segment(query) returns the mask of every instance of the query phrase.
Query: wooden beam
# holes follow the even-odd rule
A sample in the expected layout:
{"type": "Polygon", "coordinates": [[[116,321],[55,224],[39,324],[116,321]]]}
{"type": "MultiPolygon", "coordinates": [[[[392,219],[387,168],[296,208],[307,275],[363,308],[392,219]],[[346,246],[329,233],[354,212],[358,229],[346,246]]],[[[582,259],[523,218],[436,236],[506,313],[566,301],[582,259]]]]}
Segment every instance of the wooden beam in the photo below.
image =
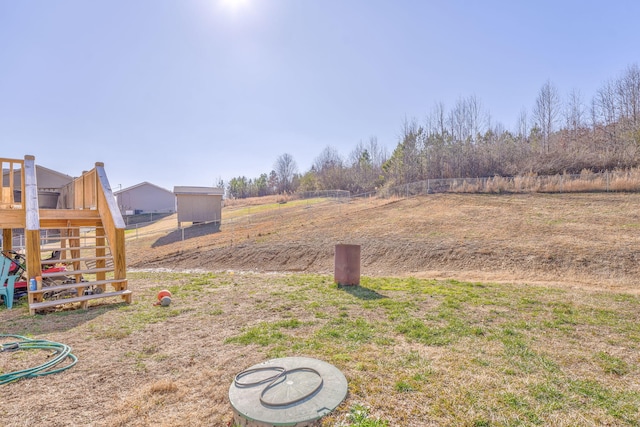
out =
{"type": "Polygon", "coordinates": [[[93,219],[62,219],[49,220],[41,220],[42,228],[55,229],[66,228],[70,220],[74,225],[76,227],[95,227],[100,225],[100,221],[93,219]]]}
{"type": "Polygon", "coordinates": [[[100,219],[100,216],[97,210],[63,209],[40,209],[40,220],[47,219],[63,219],[67,220],[86,219],[100,219]]]}
{"type": "Polygon", "coordinates": [[[38,199],[37,181],[34,156],[25,156],[24,169],[24,174],[25,192],[22,196],[22,204],[26,210],[26,229],[33,230],[38,230],[40,226],[39,222],[38,199]]]}
{"type": "Polygon", "coordinates": [[[22,203],[26,210],[25,238],[27,263],[27,274],[29,279],[41,276],[40,228],[38,203],[37,184],[35,165],[35,158],[32,156],[25,156],[23,177],[24,189],[22,203]]]}
{"type": "MultiPolygon", "coordinates": [[[[97,176],[97,191],[98,211],[102,219],[104,230],[110,246],[114,262],[114,279],[126,279],[126,264],[124,231],[125,227],[124,221],[116,203],[102,163],[96,163],[95,171],[97,176]]],[[[126,288],[126,282],[121,289],[126,288]]]]}
{"type": "MultiPolygon", "coordinates": [[[[40,234],[39,230],[25,230],[26,235],[25,236],[26,243],[27,275],[28,279],[35,278],[41,276],[41,263],[40,240],[40,234]]],[[[29,304],[31,305],[33,302],[42,300],[42,295],[29,294],[29,304]]],[[[41,280],[38,284],[38,290],[41,290],[41,280]]]]}
{"type": "MultiPolygon", "coordinates": [[[[96,261],[96,269],[104,269],[106,265],[105,259],[106,251],[104,247],[106,243],[105,238],[105,233],[104,228],[96,228],[95,232],[96,234],[96,247],[95,251],[96,261]]],[[[106,280],[106,273],[101,271],[96,274],[96,280],[106,280]]]]}
{"type": "Polygon", "coordinates": [[[12,228],[7,228],[3,229],[3,242],[2,249],[3,251],[7,251],[12,250],[12,241],[13,237],[12,228]]]}
{"type": "MultiPolygon", "coordinates": [[[[12,204],[15,202],[14,195],[14,184],[15,186],[14,179],[14,172],[13,168],[14,163],[10,161],[9,166],[9,192],[8,199],[10,204],[12,204]]],[[[23,173],[22,169],[20,173],[23,173]]]]}
{"type": "Polygon", "coordinates": [[[96,210],[66,209],[40,209],[40,224],[41,228],[61,228],[66,227],[69,221],[73,222],[74,226],[86,226],[91,227],[100,225],[100,215],[96,210]]]}
{"type": "Polygon", "coordinates": [[[0,209],[0,228],[4,229],[21,228],[25,228],[26,223],[25,214],[25,210],[21,209],[0,209]]]}

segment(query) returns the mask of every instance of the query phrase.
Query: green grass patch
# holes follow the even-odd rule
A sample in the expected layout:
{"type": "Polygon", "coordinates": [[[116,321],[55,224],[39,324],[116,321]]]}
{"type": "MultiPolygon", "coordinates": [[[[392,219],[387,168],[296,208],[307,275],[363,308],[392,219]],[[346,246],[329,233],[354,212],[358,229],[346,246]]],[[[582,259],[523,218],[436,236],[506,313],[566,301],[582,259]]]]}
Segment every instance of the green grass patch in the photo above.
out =
{"type": "Polygon", "coordinates": [[[605,373],[620,376],[622,376],[628,373],[630,369],[629,365],[623,360],[619,358],[613,356],[605,352],[598,352],[596,355],[596,362],[598,363],[605,373]]]}
{"type": "Polygon", "coordinates": [[[349,413],[347,417],[347,423],[342,425],[346,427],[386,427],[390,426],[389,422],[385,420],[378,418],[371,418],[369,408],[366,407],[360,404],[357,404],[350,408],[349,413]]]}
{"type": "Polygon", "coordinates": [[[255,326],[246,328],[240,335],[226,339],[224,343],[234,343],[243,345],[254,344],[265,346],[281,344],[285,341],[291,341],[292,338],[283,331],[283,329],[293,329],[298,328],[303,325],[298,319],[288,319],[271,323],[266,322],[262,322],[255,326]]]}

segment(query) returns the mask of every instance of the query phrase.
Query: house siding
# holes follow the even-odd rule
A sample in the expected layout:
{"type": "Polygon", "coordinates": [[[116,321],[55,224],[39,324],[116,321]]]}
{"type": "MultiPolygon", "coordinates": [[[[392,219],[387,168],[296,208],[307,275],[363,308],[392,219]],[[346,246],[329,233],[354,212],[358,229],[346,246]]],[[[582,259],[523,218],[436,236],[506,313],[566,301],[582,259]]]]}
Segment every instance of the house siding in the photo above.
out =
{"type": "Polygon", "coordinates": [[[125,214],[129,211],[138,211],[142,213],[162,213],[175,212],[175,195],[171,192],[151,184],[143,184],[117,193],[116,197],[118,205],[122,213],[125,214]]]}

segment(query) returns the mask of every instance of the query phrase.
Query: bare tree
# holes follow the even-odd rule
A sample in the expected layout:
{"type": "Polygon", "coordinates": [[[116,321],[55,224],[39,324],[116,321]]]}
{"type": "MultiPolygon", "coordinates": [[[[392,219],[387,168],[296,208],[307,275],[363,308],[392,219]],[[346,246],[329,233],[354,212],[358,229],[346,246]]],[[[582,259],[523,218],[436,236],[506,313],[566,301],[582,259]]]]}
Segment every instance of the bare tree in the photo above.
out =
{"type": "Polygon", "coordinates": [[[374,190],[377,186],[381,184],[380,177],[382,174],[382,166],[387,159],[386,150],[378,144],[377,137],[371,137],[366,145],[361,140],[350,154],[349,159],[350,168],[349,181],[350,191],[359,192],[365,192],[374,190]]]}
{"type": "Polygon", "coordinates": [[[424,158],[420,155],[423,151],[425,133],[422,127],[418,125],[415,119],[409,121],[405,119],[402,130],[402,140],[401,145],[402,147],[400,160],[402,165],[403,173],[403,182],[407,183],[423,179],[424,171],[424,158]]]}
{"type": "Polygon", "coordinates": [[[297,166],[292,155],[285,153],[278,157],[274,165],[274,169],[277,176],[278,190],[281,193],[291,192],[293,189],[293,179],[297,171],[297,166]]]}
{"type": "Polygon", "coordinates": [[[624,73],[616,82],[617,101],[620,114],[621,145],[624,164],[632,164],[637,160],[640,147],[640,69],[636,63],[626,69],[624,73]]]}
{"type": "Polygon", "coordinates": [[[447,123],[445,105],[441,102],[436,102],[434,106],[431,111],[428,115],[426,119],[426,129],[428,136],[437,136],[435,135],[443,136],[447,131],[447,123]]]}
{"type": "Polygon", "coordinates": [[[529,133],[529,128],[528,113],[526,108],[522,108],[519,114],[517,121],[517,135],[522,142],[526,141],[529,133]]]}
{"type": "Polygon", "coordinates": [[[621,115],[625,122],[635,128],[640,124],[640,69],[637,64],[628,67],[624,74],[616,81],[616,87],[617,97],[621,115]]]}
{"type": "Polygon", "coordinates": [[[338,152],[334,147],[327,146],[314,161],[313,165],[318,181],[320,188],[325,190],[342,189],[346,189],[344,161],[338,152]]]}
{"type": "Polygon", "coordinates": [[[613,81],[609,81],[604,84],[604,86],[597,91],[595,98],[595,103],[594,103],[596,112],[595,115],[597,123],[606,127],[613,124],[618,121],[619,117],[618,108],[616,97],[616,91],[615,87],[616,85],[613,81]]]}
{"type": "Polygon", "coordinates": [[[597,92],[593,100],[592,107],[592,125],[594,130],[593,141],[592,145],[603,158],[603,162],[606,167],[616,164],[616,160],[619,152],[618,123],[620,117],[619,108],[616,98],[616,82],[609,80],[597,92]]]}
{"type": "Polygon", "coordinates": [[[551,135],[554,131],[560,111],[560,97],[557,88],[548,80],[540,90],[533,109],[533,116],[535,121],[541,132],[543,149],[545,153],[549,152],[550,139],[551,135]]]}
{"type": "Polygon", "coordinates": [[[571,136],[572,140],[576,140],[580,131],[585,124],[586,107],[582,98],[580,91],[574,88],[568,95],[565,107],[564,114],[567,129],[571,136]]]}
{"type": "Polygon", "coordinates": [[[464,142],[477,142],[477,140],[485,131],[487,127],[488,115],[484,110],[480,101],[475,95],[464,98],[459,98],[454,107],[449,113],[448,120],[451,132],[453,136],[457,141],[464,142]]]}

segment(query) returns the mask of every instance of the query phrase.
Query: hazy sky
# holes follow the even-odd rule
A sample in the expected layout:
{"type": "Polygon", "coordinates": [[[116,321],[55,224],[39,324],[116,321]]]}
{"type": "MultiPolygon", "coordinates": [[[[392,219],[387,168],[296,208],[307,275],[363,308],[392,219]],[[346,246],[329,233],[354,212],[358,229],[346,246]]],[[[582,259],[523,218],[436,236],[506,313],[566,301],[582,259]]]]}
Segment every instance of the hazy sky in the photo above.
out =
{"type": "Polygon", "coordinates": [[[346,157],[356,144],[373,136],[391,152],[396,146],[404,118],[423,120],[437,101],[449,108],[461,97],[476,95],[493,120],[512,130],[523,107],[530,111],[540,87],[549,79],[564,95],[578,88],[587,102],[606,80],[617,78],[629,65],[640,62],[639,1],[482,0],[0,0],[0,157],[20,158],[33,153],[38,164],[75,176],[103,161],[114,191],[145,181],[170,189],[177,185],[212,186],[220,179],[244,175],[251,179],[271,170],[278,155],[290,153],[303,173],[328,144],[346,157]]]}

